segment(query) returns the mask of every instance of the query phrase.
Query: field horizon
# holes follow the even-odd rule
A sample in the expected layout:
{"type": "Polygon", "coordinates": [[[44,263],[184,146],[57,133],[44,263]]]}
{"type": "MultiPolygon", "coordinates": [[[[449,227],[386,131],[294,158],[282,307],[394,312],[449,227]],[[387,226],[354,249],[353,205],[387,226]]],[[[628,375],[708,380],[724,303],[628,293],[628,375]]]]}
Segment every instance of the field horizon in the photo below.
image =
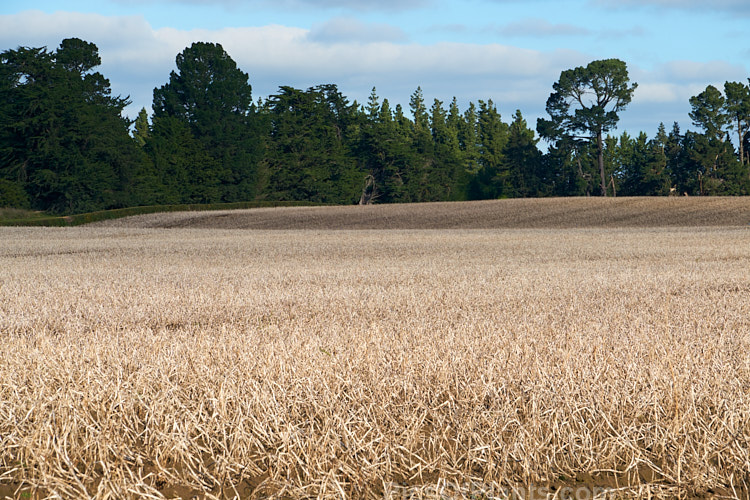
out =
{"type": "Polygon", "coordinates": [[[372,229],[512,229],[620,228],[742,226],[750,226],[750,197],[621,197],[617,198],[581,197],[577,198],[547,198],[375,205],[357,206],[282,207],[192,212],[175,212],[147,214],[94,223],[102,227],[247,229],[276,229],[280,230],[315,229],[319,230],[372,229]]]}

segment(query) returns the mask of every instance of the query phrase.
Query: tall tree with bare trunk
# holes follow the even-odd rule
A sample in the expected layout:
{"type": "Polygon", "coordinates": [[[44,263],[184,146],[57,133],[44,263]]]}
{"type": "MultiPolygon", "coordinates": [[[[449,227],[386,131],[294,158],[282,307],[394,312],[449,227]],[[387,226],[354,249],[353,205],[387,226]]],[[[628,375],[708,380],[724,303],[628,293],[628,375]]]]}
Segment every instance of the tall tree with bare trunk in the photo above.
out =
{"type": "Polygon", "coordinates": [[[553,92],[547,100],[546,109],[550,116],[549,120],[540,118],[537,123],[537,129],[541,137],[555,142],[565,138],[575,141],[588,141],[594,143],[597,155],[602,196],[607,196],[607,179],[604,166],[604,134],[615,128],[619,118],[618,114],[630,103],[637,84],[630,82],[626,63],[618,59],[594,60],[586,66],[563,71],[558,82],[553,85],[553,92]]]}

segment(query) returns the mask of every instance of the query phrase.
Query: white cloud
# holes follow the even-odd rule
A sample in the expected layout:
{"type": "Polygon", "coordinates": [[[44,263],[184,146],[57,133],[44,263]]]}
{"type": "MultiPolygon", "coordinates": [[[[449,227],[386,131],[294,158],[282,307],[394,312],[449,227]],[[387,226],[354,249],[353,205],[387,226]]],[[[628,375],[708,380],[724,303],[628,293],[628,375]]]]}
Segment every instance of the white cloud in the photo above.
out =
{"type": "Polygon", "coordinates": [[[647,7],[716,12],[722,12],[737,15],[750,15],[750,3],[746,0],[713,0],[709,1],[703,0],[593,0],[595,4],[601,5],[606,7],[615,8],[647,7]]]}
{"type": "Polygon", "coordinates": [[[704,62],[700,62],[684,60],[668,62],[660,67],[657,71],[663,74],[666,79],[688,82],[704,82],[704,86],[710,82],[719,80],[723,81],[741,78],[745,77],[746,73],[745,68],[739,65],[735,65],[719,60],[704,62]]]}
{"type": "Polygon", "coordinates": [[[674,102],[679,100],[681,92],[679,86],[675,84],[663,82],[657,82],[653,83],[640,83],[634,94],[634,101],[645,103],[659,103],[674,102]]]}
{"type": "Polygon", "coordinates": [[[554,24],[544,19],[538,18],[531,18],[507,24],[496,29],[501,35],[510,36],[547,37],[554,36],[578,36],[591,34],[591,30],[578,26],[570,24],[554,24]]]}
{"type": "Polygon", "coordinates": [[[336,9],[350,11],[400,11],[420,8],[431,4],[433,0],[379,0],[375,1],[369,0],[115,0],[119,3],[131,6],[135,4],[159,4],[198,5],[215,7],[219,6],[229,10],[235,10],[241,8],[270,7],[285,9],[308,9],[312,10],[329,9],[336,9]]]}
{"type": "Polygon", "coordinates": [[[541,18],[527,18],[519,21],[498,26],[487,26],[485,31],[506,37],[544,39],[560,37],[594,37],[598,40],[608,40],[633,37],[643,37],[647,32],[643,27],[637,26],[629,28],[608,29],[592,29],[574,24],[560,23],[553,23],[541,18]]]}
{"type": "Polygon", "coordinates": [[[671,61],[658,65],[649,71],[645,71],[636,67],[631,73],[631,78],[640,84],[635,93],[633,102],[651,105],[656,104],[662,104],[681,103],[687,105],[689,98],[701,92],[710,84],[722,88],[725,81],[744,80],[745,68],[720,61],[699,62],[691,61],[671,61]]]}
{"type": "Polygon", "coordinates": [[[691,121],[688,115],[690,110],[689,99],[703,91],[709,84],[722,88],[725,81],[745,81],[747,73],[743,67],[720,61],[699,62],[693,61],[668,61],[647,71],[636,67],[632,68],[631,77],[640,84],[635,92],[632,103],[623,118],[628,127],[634,130],[643,130],[651,134],[655,132],[658,123],[663,122],[669,128],[674,121],[681,123],[684,132],[690,125],[691,121]]]}
{"type": "MultiPolygon", "coordinates": [[[[495,44],[485,45],[450,43],[428,45],[392,42],[400,34],[395,31],[378,36],[367,32],[359,44],[348,43],[351,36],[337,19],[311,30],[281,26],[272,26],[183,31],[170,28],[154,29],[141,17],[110,17],[92,14],[64,13],[47,14],[36,11],[28,11],[18,14],[0,16],[0,47],[13,48],[19,45],[57,47],[63,38],[75,36],[97,44],[103,61],[100,71],[111,80],[115,94],[132,95],[133,105],[127,112],[133,116],[141,106],[150,106],[153,88],[166,83],[177,54],[195,41],[219,42],[244,71],[248,72],[255,96],[265,96],[275,92],[280,85],[294,85],[302,88],[321,83],[336,83],[348,97],[364,101],[373,85],[377,85],[380,96],[406,104],[412,91],[420,84],[427,95],[449,100],[454,94],[463,101],[493,98],[509,116],[516,107],[524,108],[534,102],[544,103],[547,95],[535,95],[547,90],[564,67],[585,63],[585,56],[569,51],[542,52],[495,44]],[[310,42],[327,38],[327,43],[310,42]]],[[[360,25],[366,30],[377,31],[378,26],[360,25]]]]}
{"type": "Polygon", "coordinates": [[[321,24],[314,25],[308,35],[308,40],[321,43],[361,43],[388,42],[403,42],[408,38],[405,32],[397,27],[384,24],[375,24],[365,23],[353,18],[338,17],[321,24]]]}
{"type": "MultiPolygon", "coordinates": [[[[130,95],[134,103],[126,112],[133,118],[141,107],[150,107],[153,89],[167,82],[177,54],[197,40],[220,43],[243,71],[248,72],[256,99],[275,93],[281,84],[303,88],[322,83],[335,83],[349,99],[365,102],[372,86],[376,86],[380,96],[408,108],[409,96],[418,85],[422,87],[429,105],[435,97],[448,103],[455,94],[463,110],[469,101],[493,99],[506,119],[520,108],[531,125],[544,114],[545,103],[561,71],[586,64],[595,58],[577,51],[561,49],[542,51],[497,44],[475,44],[446,42],[431,44],[403,43],[398,32],[353,34],[345,24],[350,22],[364,31],[377,31],[379,26],[337,19],[311,29],[275,25],[188,31],[169,28],[154,29],[143,17],[111,17],[92,14],[27,12],[0,16],[0,49],[46,45],[53,51],[64,37],[78,37],[97,44],[103,61],[100,71],[111,80],[114,94],[130,95]]],[[[660,120],[668,124],[676,120],[687,124],[688,99],[710,84],[722,85],[725,80],[746,81],[746,68],[721,61],[707,62],[671,61],[646,70],[630,64],[631,78],[639,84],[634,101],[622,115],[621,130],[654,132],[660,120]]]]}

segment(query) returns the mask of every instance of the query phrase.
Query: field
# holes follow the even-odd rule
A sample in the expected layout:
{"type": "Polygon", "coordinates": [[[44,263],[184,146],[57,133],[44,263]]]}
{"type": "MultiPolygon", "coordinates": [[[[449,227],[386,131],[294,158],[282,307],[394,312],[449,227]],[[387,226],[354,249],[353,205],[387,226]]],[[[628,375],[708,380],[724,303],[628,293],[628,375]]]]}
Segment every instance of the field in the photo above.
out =
{"type": "Polygon", "coordinates": [[[267,208],[248,210],[167,213],[151,214],[100,223],[107,227],[248,229],[526,229],[538,228],[559,229],[597,227],[602,228],[695,227],[718,226],[748,226],[750,222],[750,197],[727,197],[695,198],[663,197],[659,198],[562,198],[497,200],[459,203],[432,203],[397,205],[267,208]]]}
{"type": "Polygon", "coordinates": [[[557,208],[543,200],[402,206],[259,209],[252,211],[148,215],[77,228],[0,228],[0,498],[534,498],[747,498],[750,492],[750,206],[748,199],[677,200],[562,200],[557,208]]]}

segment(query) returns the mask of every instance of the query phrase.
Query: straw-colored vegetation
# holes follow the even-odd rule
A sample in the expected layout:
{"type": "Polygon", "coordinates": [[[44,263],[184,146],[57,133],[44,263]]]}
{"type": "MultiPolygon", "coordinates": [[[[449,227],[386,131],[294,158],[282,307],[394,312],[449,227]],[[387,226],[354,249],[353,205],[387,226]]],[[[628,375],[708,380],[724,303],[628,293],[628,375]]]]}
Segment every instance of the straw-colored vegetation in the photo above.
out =
{"type": "Polygon", "coordinates": [[[455,498],[505,497],[512,487],[532,498],[573,493],[628,498],[747,498],[750,473],[750,231],[746,228],[382,231],[256,231],[87,228],[0,228],[0,497],[125,498],[199,497],[284,498],[433,498],[441,491],[455,498]]]}

